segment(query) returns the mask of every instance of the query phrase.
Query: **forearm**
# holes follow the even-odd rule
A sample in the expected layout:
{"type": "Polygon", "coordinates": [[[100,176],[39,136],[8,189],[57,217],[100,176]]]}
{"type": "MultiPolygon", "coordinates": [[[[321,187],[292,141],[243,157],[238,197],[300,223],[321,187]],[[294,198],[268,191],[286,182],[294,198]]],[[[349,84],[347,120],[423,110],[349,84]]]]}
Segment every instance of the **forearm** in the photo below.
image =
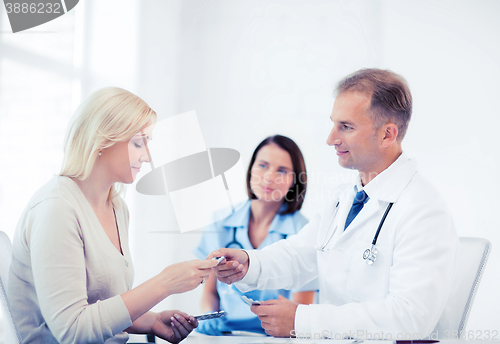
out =
{"type": "Polygon", "coordinates": [[[129,312],[130,318],[133,323],[152,308],[154,306],[171,294],[169,291],[168,284],[163,275],[165,274],[159,274],[135,288],[130,290],[123,294],[121,296],[129,312]]]}
{"type": "Polygon", "coordinates": [[[133,322],[132,326],[131,326],[125,330],[129,333],[140,334],[151,334],[153,333],[152,329],[153,325],[157,318],[158,314],[150,311],[144,314],[137,319],[133,322]]]}
{"type": "Polygon", "coordinates": [[[345,333],[352,337],[366,338],[367,333],[384,333],[384,338],[403,336],[407,334],[412,334],[416,337],[424,338],[429,335],[435,324],[431,324],[433,318],[437,312],[429,309],[429,316],[421,315],[424,305],[411,302],[398,297],[389,297],[383,300],[354,303],[349,303],[339,306],[328,304],[299,305],[295,314],[295,327],[296,335],[300,337],[308,333],[318,333],[324,336],[334,338],[345,333]]]}
{"type": "Polygon", "coordinates": [[[315,244],[316,244],[317,233],[321,217],[317,216],[297,234],[289,237],[285,240],[279,241],[261,250],[256,250],[248,251],[249,259],[249,270],[252,270],[247,278],[236,285],[237,288],[244,292],[254,289],[297,289],[302,287],[306,283],[317,277],[317,265],[315,244]]]}
{"type": "Polygon", "coordinates": [[[165,269],[159,274],[135,288],[121,295],[124,303],[129,312],[130,318],[133,322],[161,301],[170,295],[178,293],[182,293],[193,289],[197,287],[203,279],[209,276],[211,272],[211,268],[217,264],[215,261],[210,261],[192,260],[171,265],[165,269]]]}
{"type": "Polygon", "coordinates": [[[300,232],[298,235],[275,243],[261,250],[256,250],[248,251],[249,259],[249,269],[243,280],[234,284],[238,289],[244,292],[256,289],[297,289],[317,277],[317,270],[316,251],[312,245],[307,245],[303,238],[297,237],[302,234],[300,232]]]}
{"type": "Polygon", "coordinates": [[[200,308],[203,313],[218,311],[219,311],[219,299],[213,296],[209,295],[206,296],[208,297],[204,297],[201,302],[200,308]]]}
{"type": "Polygon", "coordinates": [[[293,294],[293,300],[295,303],[304,304],[312,304],[314,301],[314,291],[304,291],[302,292],[297,292],[293,294]]]}
{"type": "Polygon", "coordinates": [[[207,312],[219,311],[220,303],[220,299],[219,295],[217,291],[216,283],[216,279],[214,275],[210,275],[207,280],[205,286],[200,306],[202,312],[206,313],[207,312]]]}

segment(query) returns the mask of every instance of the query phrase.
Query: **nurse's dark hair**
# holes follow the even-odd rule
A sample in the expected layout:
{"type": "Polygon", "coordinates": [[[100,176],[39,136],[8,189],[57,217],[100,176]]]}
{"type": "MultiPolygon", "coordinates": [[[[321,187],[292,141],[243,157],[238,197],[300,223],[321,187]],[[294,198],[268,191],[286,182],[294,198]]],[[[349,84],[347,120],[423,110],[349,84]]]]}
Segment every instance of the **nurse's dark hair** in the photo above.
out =
{"type": "Polygon", "coordinates": [[[358,92],[371,97],[371,102],[370,113],[375,130],[388,123],[394,123],[398,128],[398,135],[397,139],[400,143],[405,135],[411,118],[412,110],[412,96],[406,80],[400,75],[389,70],[373,69],[362,69],[343,78],[338,84],[335,93],[337,96],[351,92],[358,92]]]}
{"type": "Polygon", "coordinates": [[[297,144],[291,139],[285,136],[279,135],[275,135],[266,138],[257,146],[251,158],[246,175],[246,184],[248,197],[251,199],[257,199],[256,195],[252,192],[250,185],[251,171],[256,159],[258,152],[267,145],[273,143],[282,149],[288,152],[292,161],[294,177],[293,183],[284,198],[284,203],[287,206],[281,211],[280,215],[291,214],[301,209],[305,197],[307,186],[307,175],[304,158],[297,144]]]}

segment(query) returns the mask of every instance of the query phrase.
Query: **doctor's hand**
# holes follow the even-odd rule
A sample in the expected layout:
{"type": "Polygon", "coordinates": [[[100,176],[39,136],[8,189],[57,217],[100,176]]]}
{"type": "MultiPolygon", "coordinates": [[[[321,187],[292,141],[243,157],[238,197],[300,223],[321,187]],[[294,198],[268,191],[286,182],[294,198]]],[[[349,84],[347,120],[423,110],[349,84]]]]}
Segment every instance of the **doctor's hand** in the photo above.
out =
{"type": "Polygon", "coordinates": [[[152,330],[153,334],[172,343],[178,343],[188,336],[198,325],[198,321],[192,316],[190,316],[183,312],[176,310],[175,311],[169,310],[158,313],[155,322],[153,323],[152,330]]]}
{"type": "Polygon", "coordinates": [[[245,251],[240,249],[220,248],[220,249],[209,254],[206,259],[210,260],[214,257],[219,257],[224,256],[225,258],[220,264],[212,268],[214,273],[218,280],[222,282],[227,284],[231,284],[240,280],[245,276],[248,270],[249,264],[249,259],[248,255],[245,251]]]}
{"type": "Polygon", "coordinates": [[[267,334],[276,337],[292,337],[291,333],[294,329],[294,325],[295,315],[298,304],[291,301],[285,298],[280,295],[277,300],[261,301],[261,305],[252,305],[250,309],[253,313],[257,315],[260,321],[262,326],[267,334]]]}

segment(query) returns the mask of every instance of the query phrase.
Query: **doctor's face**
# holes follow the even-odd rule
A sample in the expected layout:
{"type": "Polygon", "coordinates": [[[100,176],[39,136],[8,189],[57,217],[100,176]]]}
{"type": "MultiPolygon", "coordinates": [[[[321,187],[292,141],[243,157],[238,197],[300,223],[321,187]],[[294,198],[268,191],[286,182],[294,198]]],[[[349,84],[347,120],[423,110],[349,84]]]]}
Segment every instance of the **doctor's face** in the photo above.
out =
{"type": "Polygon", "coordinates": [[[339,163],[342,167],[356,170],[367,175],[371,172],[377,171],[376,167],[381,157],[380,140],[380,130],[374,130],[372,120],[369,115],[371,97],[357,92],[349,92],[340,95],[336,98],[331,115],[331,119],[333,123],[333,127],[327,139],[327,144],[335,148],[339,159],[339,163]]]}
{"type": "Polygon", "coordinates": [[[252,191],[260,201],[271,201],[282,202],[288,191],[294,182],[294,173],[292,161],[289,153],[274,143],[270,143],[259,150],[257,154],[251,170],[250,186],[252,191]]]}

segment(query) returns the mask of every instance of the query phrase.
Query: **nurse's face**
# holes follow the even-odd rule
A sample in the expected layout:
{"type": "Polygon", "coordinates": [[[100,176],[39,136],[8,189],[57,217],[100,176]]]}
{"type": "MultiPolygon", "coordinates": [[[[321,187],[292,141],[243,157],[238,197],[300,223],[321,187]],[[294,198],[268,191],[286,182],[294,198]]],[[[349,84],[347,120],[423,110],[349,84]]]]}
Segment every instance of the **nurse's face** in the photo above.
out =
{"type": "Polygon", "coordinates": [[[263,201],[278,202],[282,201],[293,184],[294,178],[293,164],[289,153],[273,143],[271,143],[261,148],[257,154],[256,158],[251,170],[250,186],[252,191],[258,199],[263,201]]]}
{"type": "Polygon", "coordinates": [[[334,104],[331,116],[333,127],[327,139],[327,144],[336,148],[339,164],[343,167],[357,170],[367,175],[371,172],[377,171],[381,158],[382,151],[380,143],[383,136],[383,130],[374,130],[373,126],[373,122],[369,114],[371,99],[370,97],[357,92],[348,92],[337,97],[334,104]]]}
{"type": "Polygon", "coordinates": [[[107,170],[111,178],[115,182],[120,182],[129,184],[134,181],[141,168],[143,162],[150,162],[150,161],[147,151],[147,144],[151,139],[151,134],[150,127],[146,126],[141,131],[137,133],[128,141],[123,141],[115,143],[113,146],[102,150],[102,153],[99,159],[106,164],[107,170]]]}

